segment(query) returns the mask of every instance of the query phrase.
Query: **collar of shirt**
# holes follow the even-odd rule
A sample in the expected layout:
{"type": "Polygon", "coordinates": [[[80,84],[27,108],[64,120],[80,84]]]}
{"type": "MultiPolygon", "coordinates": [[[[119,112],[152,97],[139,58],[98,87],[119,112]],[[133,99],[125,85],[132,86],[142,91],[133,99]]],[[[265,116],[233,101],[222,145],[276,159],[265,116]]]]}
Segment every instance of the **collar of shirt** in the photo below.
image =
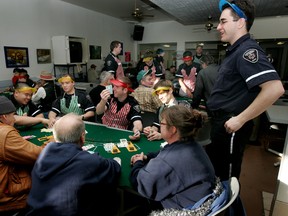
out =
{"type": "Polygon", "coordinates": [[[226,51],[227,51],[227,54],[231,53],[234,50],[241,44],[246,40],[250,39],[251,35],[248,33],[244,35],[237,40],[233,45],[228,47],[226,51]]]}

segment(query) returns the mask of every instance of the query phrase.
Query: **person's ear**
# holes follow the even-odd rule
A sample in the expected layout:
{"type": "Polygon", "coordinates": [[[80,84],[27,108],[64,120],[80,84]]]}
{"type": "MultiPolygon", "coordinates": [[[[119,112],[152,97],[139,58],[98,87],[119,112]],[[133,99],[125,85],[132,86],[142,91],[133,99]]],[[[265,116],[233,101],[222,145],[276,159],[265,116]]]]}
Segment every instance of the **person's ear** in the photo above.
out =
{"type": "Polygon", "coordinates": [[[86,135],[85,130],[81,135],[80,140],[81,148],[83,146],[85,142],[85,137],[86,135]]]}

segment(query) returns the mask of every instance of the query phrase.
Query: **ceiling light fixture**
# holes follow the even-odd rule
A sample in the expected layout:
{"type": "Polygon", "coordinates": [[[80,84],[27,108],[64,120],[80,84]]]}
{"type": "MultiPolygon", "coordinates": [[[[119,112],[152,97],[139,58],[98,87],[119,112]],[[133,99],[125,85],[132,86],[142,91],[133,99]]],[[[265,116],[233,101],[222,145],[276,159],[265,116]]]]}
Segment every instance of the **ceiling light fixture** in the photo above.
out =
{"type": "Polygon", "coordinates": [[[282,45],[286,43],[284,41],[280,41],[276,43],[278,44],[276,45],[282,45]]]}
{"type": "Polygon", "coordinates": [[[165,47],[169,48],[171,46],[168,44],[164,44],[163,47],[165,47]]]}

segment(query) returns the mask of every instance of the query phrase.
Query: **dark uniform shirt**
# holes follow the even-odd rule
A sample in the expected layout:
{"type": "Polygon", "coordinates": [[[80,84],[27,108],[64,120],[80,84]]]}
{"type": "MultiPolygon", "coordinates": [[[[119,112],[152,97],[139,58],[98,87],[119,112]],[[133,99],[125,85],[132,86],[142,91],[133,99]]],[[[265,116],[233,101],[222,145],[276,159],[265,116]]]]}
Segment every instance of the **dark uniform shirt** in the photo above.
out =
{"type": "Polygon", "coordinates": [[[27,113],[27,117],[28,116],[34,117],[42,113],[41,109],[36,107],[37,106],[33,104],[31,100],[29,101],[27,105],[20,105],[16,100],[13,95],[10,98],[10,99],[16,108],[16,114],[18,115],[18,112],[17,112],[20,108],[22,110],[23,114],[26,113],[27,113]]]}
{"type": "Polygon", "coordinates": [[[89,93],[91,99],[94,105],[97,106],[97,104],[101,101],[101,97],[100,95],[103,90],[106,89],[105,86],[101,85],[97,85],[96,87],[92,89],[89,93]]]}
{"type": "Polygon", "coordinates": [[[250,38],[250,33],[243,36],[234,44],[227,49],[226,57],[219,69],[218,76],[210,97],[208,100],[207,105],[210,111],[219,111],[219,110],[237,115],[247,108],[254,100],[260,91],[259,85],[270,80],[280,80],[279,76],[274,68],[267,58],[265,53],[255,40],[250,38]],[[243,56],[240,59],[239,56],[243,56]]]}
{"type": "MultiPolygon", "coordinates": [[[[76,89],[75,90],[75,95],[78,96],[78,105],[81,107],[78,107],[84,110],[84,113],[88,113],[86,112],[91,111],[95,112],[96,110],[96,109],[92,102],[88,100],[85,93],[81,92],[76,89]]],[[[52,107],[52,111],[58,115],[62,114],[61,107],[61,102],[60,102],[62,98],[65,98],[66,102],[66,107],[69,107],[70,102],[72,97],[74,94],[71,95],[67,94],[64,93],[64,95],[59,97],[53,102],[52,107]]]]}
{"type": "Polygon", "coordinates": [[[117,67],[118,69],[118,64],[115,59],[116,58],[117,58],[114,54],[110,52],[105,59],[104,67],[103,67],[102,71],[114,71],[116,74],[117,67]]]}

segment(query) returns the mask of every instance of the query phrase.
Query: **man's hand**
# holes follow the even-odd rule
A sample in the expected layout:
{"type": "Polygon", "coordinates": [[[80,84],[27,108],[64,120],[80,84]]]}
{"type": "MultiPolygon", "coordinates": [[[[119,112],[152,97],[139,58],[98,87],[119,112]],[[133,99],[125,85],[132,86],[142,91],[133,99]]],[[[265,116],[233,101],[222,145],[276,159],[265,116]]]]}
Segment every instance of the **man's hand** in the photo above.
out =
{"type": "Polygon", "coordinates": [[[142,161],[147,159],[147,156],[143,154],[145,153],[141,152],[141,154],[137,154],[132,156],[131,159],[131,165],[134,165],[137,161],[141,160],[142,161]]]}
{"type": "Polygon", "coordinates": [[[103,99],[106,103],[107,101],[110,97],[110,93],[108,89],[104,89],[100,94],[102,101],[103,99]]]}
{"type": "Polygon", "coordinates": [[[129,135],[129,139],[132,140],[139,140],[141,136],[141,134],[139,130],[137,131],[132,135],[129,135]]]}
{"type": "Polygon", "coordinates": [[[233,117],[232,117],[227,121],[225,122],[224,127],[226,128],[226,132],[229,133],[233,133],[239,130],[245,123],[245,122],[240,121],[239,117],[237,116],[233,117]]]}
{"type": "Polygon", "coordinates": [[[147,136],[147,139],[150,141],[154,140],[158,140],[162,139],[161,133],[160,133],[156,131],[153,130],[151,131],[150,132],[147,136]]]}

